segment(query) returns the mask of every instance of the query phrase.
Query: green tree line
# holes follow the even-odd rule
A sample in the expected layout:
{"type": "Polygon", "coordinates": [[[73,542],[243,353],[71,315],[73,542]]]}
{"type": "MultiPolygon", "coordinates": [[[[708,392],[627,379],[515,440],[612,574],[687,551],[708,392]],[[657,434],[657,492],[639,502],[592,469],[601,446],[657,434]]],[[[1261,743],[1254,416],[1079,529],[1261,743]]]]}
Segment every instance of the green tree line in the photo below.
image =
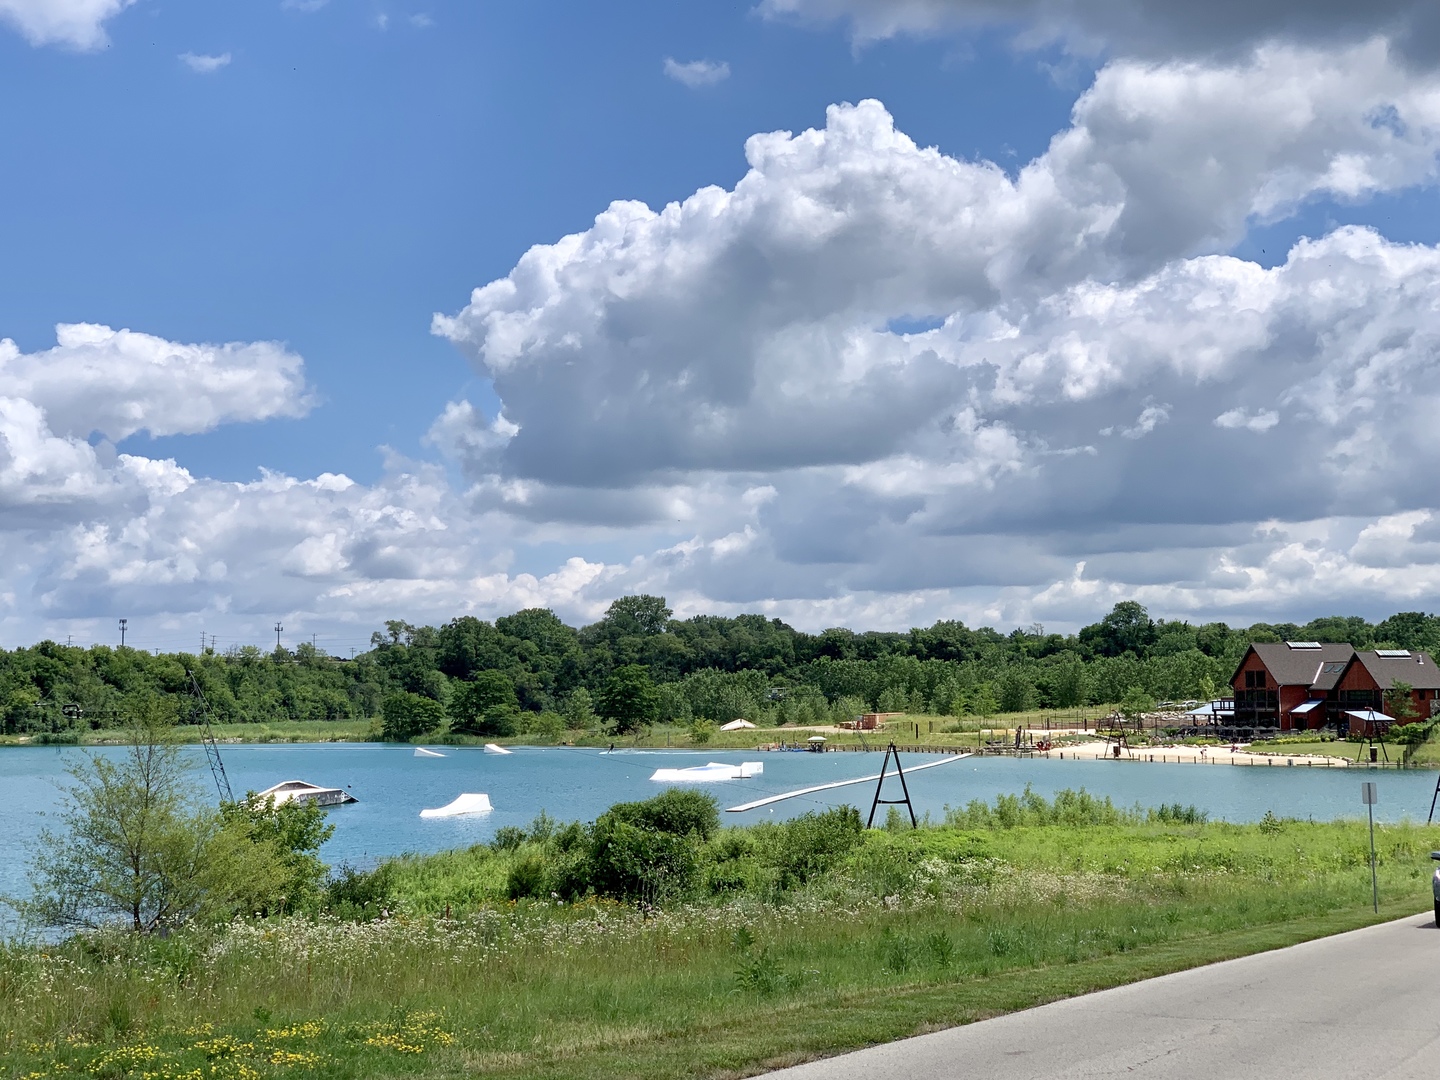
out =
{"type": "Polygon", "coordinates": [[[664,598],[638,594],[617,599],[598,622],[575,629],[547,609],[527,609],[489,622],[465,615],[434,628],[394,620],[372,636],[370,650],[345,661],[308,645],[268,653],[252,647],[200,654],[159,654],[109,646],[71,647],[49,641],[0,652],[0,732],[60,734],[122,725],[152,695],[170,699],[182,723],[197,721],[202,709],[191,685],[198,682],[215,722],[382,719],[387,736],[405,738],[441,728],[480,735],[551,734],[603,724],[618,732],[652,722],[723,723],[742,716],[762,724],[825,722],[872,710],[963,716],[1119,702],[1136,687],[1157,700],[1205,699],[1225,692],[1235,666],[1249,642],[1299,639],[1430,650],[1440,648],[1440,616],[1408,611],[1376,623],[1335,615],[1300,625],[1259,623],[1248,627],[1154,620],[1140,603],[1124,602],[1075,634],[1048,633],[1039,625],[1006,633],[947,620],[903,633],[828,629],[813,635],[759,615],[674,617],[664,598]]]}

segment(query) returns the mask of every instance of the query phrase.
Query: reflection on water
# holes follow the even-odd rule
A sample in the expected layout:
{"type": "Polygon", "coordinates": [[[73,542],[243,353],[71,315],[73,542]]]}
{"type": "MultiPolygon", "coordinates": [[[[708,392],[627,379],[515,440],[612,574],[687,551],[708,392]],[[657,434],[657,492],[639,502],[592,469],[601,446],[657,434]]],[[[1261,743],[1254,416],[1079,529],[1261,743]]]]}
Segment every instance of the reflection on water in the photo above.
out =
{"type": "MultiPolygon", "coordinates": [[[[223,746],[225,764],[235,791],[258,790],[289,778],[348,789],[359,801],[329,812],[337,831],[323,853],[329,862],[364,865],[389,854],[432,851],[487,841],[501,825],[525,825],[542,809],[558,820],[591,819],[614,802],[646,798],[663,788],[648,779],[657,766],[763,760],[761,777],[702,784],[728,807],[792,789],[879,772],[882,755],[647,750],[606,752],[571,748],[518,748],[509,756],[487,754],[478,748],[439,747],[445,758],[415,757],[413,747],[369,744],[223,746]],[[487,793],[495,809],[489,815],[423,821],[419,810],[445,805],[463,792],[487,793]]],[[[1364,778],[1380,783],[1380,820],[1425,819],[1435,787],[1437,773],[1212,765],[1168,765],[1122,761],[1070,761],[987,757],[964,759],[917,774],[909,786],[918,812],[941,816],[945,806],[1022,790],[1027,783],[1047,798],[1059,789],[1084,787],[1121,805],[1196,804],[1217,819],[1252,822],[1269,810],[1278,815],[1320,820],[1362,816],[1358,787],[1364,778]]],[[[71,747],[0,748],[0,894],[23,890],[26,858],[47,813],[58,809],[66,767],[87,753],[117,753],[112,749],[87,750],[71,747]]],[[[865,785],[823,792],[724,819],[729,823],[775,819],[848,802],[868,812],[874,788],[865,785]]],[[[197,766],[196,781],[212,794],[200,749],[187,747],[197,766]]],[[[905,760],[934,760],[928,755],[907,755],[905,760]]]]}

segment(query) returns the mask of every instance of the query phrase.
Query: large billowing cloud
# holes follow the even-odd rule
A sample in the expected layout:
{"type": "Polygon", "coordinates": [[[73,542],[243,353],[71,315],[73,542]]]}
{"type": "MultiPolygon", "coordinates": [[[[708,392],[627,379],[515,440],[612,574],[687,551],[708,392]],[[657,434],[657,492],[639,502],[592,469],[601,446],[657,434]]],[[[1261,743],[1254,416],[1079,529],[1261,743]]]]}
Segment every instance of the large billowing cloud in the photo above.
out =
{"type": "Polygon", "coordinates": [[[1271,270],[1224,254],[1255,223],[1281,219],[1313,197],[1350,201],[1433,181],[1440,142],[1440,81],[1408,70],[1378,39],[1339,51],[1268,45],[1230,63],[1118,61],[1103,68],[1045,154],[1014,173],[915,146],[875,101],[831,108],[824,130],[754,136],[746,146],[750,170],[731,192],[711,187],[661,210],[617,202],[586,232],[528,251],[509,276],[477,290],[466,309],[435,322],[491,378],[504,410],[491,419],[457,403],[431,433],[471,477],[473,506],[539,521],[692,530],[695,536],[626,566],[622,583],[741,606],[780,600],[781,611],[925,611],[970,604],[1022,618],[1141,590],[1176,610],[1264,610],[1268,596],[1288,605],[1308,589],[1340,599],[1405,590],[1397,571],[1364,569],[1355,534],[1399,514],[1429,514],[1440,451],[1427,429],[1440,395],[1440,262],[1434,249],[1394,244],[1367,230],[1345,229],[1300,245],[1271,270]],[[1311,522],[1305,542],[1326,557],[1268,562],[1297,543],[1274,523],[1311,522]]]}
{"type": "MultiPolygon", "coordinates": [[[[751,169],[732,192],[710,187],[658,212],[636,203],[614,203],[587,232],[529,250],[511,274],[478,290],[462,313],[436,319],[436,330],[467,350],[504,400],[504,415],[450,437],[474,472],[573,487],[629,487],[696,470],[749,472],[869,463],[889,457],[931,428],[974,443],[967,459],[1013,457],[993,422],[972,409],[994,372],[977,357],[947,354],[941,338],[889,331],[896,321],[943,318],[967,334],[993,320],[1106,301],[1093,283],[1136,281],[1152,273],[1186,274],[1184,257],[1225,248],[1255,219],[1279,216],[1315,194],[1354,198],[1430,179],[1440,144],[1440,82],[1404,78],[1375,43],[1337,56],[1273,48],[1235,67],[1113,65],[1076,105],[1074,126],[1013,178],[992,163],[960,161],[912,143],[876,101],[830,108],[825,130],[755,136],[746,146],[751,169]]],[[[1067,377],[1072,387],[1107,378],[1103,366],[1085,359],[1067,377]]],[[[1126,332],[1118,320],[1101,318],[1104,331],[1126,332]]],[[[1017,375],[1002,368],[1000,397],[1017,375]]]]}
{"type": "Polygon", "coordinates": [[[108,40],[104,27],[107,21],[133,4],[136,0],[0,0],[0,19],[11,24],[33,45],[56,44],[83,51],[101,48],[108,40]]]}
{"type": "Polygon", "coordinates": [[[1183,0],[762,0],[760,10],[771,17],[848,22],[858,40],[871,41],[903,34],[921,34],[993,26],[1016,30],[1022,41],[1037,43],[1059,40],[1082,52],[1110,49],[1122,54],[1164,57],[1233,54],[1270,40],[1330,46],[1382,34],[1396,41],[1407,55],[1430,63],[1440,59],[1440,11],[1428,0],[1214,0],[1200,3],[1183,0]]]}

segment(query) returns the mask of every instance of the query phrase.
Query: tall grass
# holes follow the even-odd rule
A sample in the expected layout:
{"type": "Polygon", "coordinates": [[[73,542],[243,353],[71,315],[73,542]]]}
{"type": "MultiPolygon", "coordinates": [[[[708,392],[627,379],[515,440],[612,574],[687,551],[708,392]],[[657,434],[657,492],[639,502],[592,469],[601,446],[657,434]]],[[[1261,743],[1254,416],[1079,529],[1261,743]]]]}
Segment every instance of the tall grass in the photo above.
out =
{"type": "MultiPolygon", "coordinates": [[[[290,918],[183,931],[167,939],[101,935],[46,949],[12,944],[0,950],[0,1076],[180,1076],[593,1075],[599,1072],[677,1076],[750,1065],[783,1045],[838,1047],[912,1029],[925,1018],[905,1005],[936,989],[995,1011],[1093,983],[1065,973],[1107,970],[1110,982],[1155,969],[1153,957],[1187,943],[1195,962],[1232,953],[1240,937],[1261,928],[1335,917],[1356,925],[1369,919],[1368,843],[1358,824],[1277,822],[1271,827],[1166,823],[1074,793],[1051,802],[1030,795],[963,812],[947,825],[905,832],[871,831],[832,866],[783,891],[753,874],[704,897],[658,909],[603,900],[500,900],[512,867],[545,851],[542,840],[397,861],[389,871],[390,917],[363,921],[290,918]]],[[[1429,849],[1440,845],[1440,830],[1406,824],[1377,827],[1381,894],[1395,914],[1428,904],[1429,849]]],[[[755,828],[723,830],[710,842],[728,847],[727,866],[761,859],[779,833],[755,828]]]]}

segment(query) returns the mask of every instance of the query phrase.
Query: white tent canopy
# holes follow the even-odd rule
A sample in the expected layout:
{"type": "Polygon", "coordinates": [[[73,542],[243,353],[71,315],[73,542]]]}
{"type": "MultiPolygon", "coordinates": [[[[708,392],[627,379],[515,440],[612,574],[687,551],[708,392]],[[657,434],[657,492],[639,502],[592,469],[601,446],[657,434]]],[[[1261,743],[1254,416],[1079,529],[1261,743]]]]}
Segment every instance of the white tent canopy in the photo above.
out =
{"type": "Polygon", "coordinates": [[[719,730],[724,731],[730,731],[746,729],[755,729],[757,725],[742,718],[740,718],[720,726],[719,730]]]}
{"type": "Polygon", "coordinates": [[[1363,722],[1376,723],[1395,723],[1394,718],[1373,709],[1346,711],[1347,716],[1363,722]]]}
{"type": "Polygon", "coordinates": [[[1323,708],[1325,704],[1324,699],[1313,699],[1305,702],[1297,706],[1291,710],[1291,714],[1307,714],[1318,708],[1323,708]]]}

